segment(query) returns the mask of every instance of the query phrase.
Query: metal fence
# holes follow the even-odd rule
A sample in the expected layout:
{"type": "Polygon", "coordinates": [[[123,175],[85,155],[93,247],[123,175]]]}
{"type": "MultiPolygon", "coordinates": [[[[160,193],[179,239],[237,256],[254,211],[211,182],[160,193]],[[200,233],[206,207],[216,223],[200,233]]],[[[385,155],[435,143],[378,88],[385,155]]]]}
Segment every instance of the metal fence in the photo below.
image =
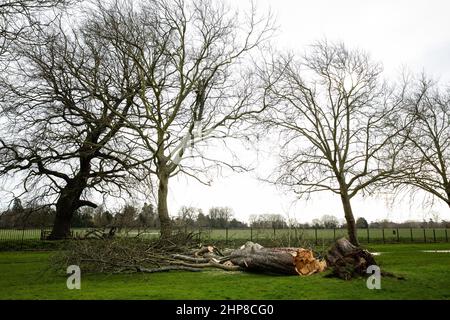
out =
{"type": "MultiPolygon", "coordinates": [[[[186,226],[175,228],[180,232],[192,232],[195,237],[205,242],[221,241],[226,243],[231,242],[242,242],[249,241],[289,245],[294,245],[308,242],[316,245],[334,241],[335,239],[346,236],[347,230],[342,228],[336,229],[310,229],[288,228],[279,229],[275,228],[268,229],[252,228],[242,228],[238,229],[226,228],[222,229],[204,228],[192,228],[186,226]]],[[[358,238],[361,243],[419,243],[442,242],[449,242],[449,231],[445,228],[373,228],[371,229],[358,229],[358,238]]],[[[14,248],[19,250],[29,248],[32,243],[36,246],[39,246],[38,242],[45,239],[49,233],[49,229],[0,229],[0,246],[11,244],[14,248]]],[[[144,230],[136,229],[121,230],[117,235],[125,237],[158,238],[159,234],[158,230],[146,229],[144,230]]],[[[91,229],[83,228],[78,229],[72,229],[72,237],[81,237],[91,229]]]]}
{"type": "MultiPolygon", "coordinates": [[[[225,242],[239,240],[247,240],[257,242],[262,240],[266,241],[270,240],[293,244],[307,241],[312,243],[319,244],[326,242],[331,242],[339,238],[347,236],[347,230],[342,228],[336,229],[299,229],[295,228],[275,229],[258,229],[254,228],[238,229],[198,229],[199,237],[205,240],[224,240],[225,242]]],[[[374,228],[370,229],[358,229],[358,238],[361,243],[419,243],[442,242],[449,242],[449,234],[448,229],[442,228],[374,228]]]]}

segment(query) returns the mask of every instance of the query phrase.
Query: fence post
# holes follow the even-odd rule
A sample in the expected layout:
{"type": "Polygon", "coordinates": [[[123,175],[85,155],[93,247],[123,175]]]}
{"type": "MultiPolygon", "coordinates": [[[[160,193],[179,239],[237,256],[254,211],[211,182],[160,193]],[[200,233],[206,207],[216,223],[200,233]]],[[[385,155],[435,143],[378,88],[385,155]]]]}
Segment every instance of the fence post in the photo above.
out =
{"type": "Polygon", "coordinates": [[[253,229],[254,228],[250,227],[250,241],[253,241],[253,229]]]}
{"type": "Polygon", "coordinates": [[[369,227],[367,227],[367,243],[370,243],[370,236],[369,231],[369,227]]]}
{"type": "Polygon", "coordinates": [[[315,229],[315,244],[317,245],[318,244],[317,229],[316,227],[315,229]]]}
{"type": "Polygon", "coordinates": [[[291,230],[292,228],[289,224],[288,231],[288,247],[291,247],[291,230]]]}
{"type": "Polygon", "coordinates": [[[20,250],[24,249],[23,248],[24,235],[25,231],[25,227],[24,225],[22,230],[21,245],[21,249],[20,250]]]}
{"type": "Polygon", "coordinates": [[[334,242],[336,239],[336,230],[337,229],[333,228],[333,238],[334,242]]]}
{"type": "Polygon", "coordinates": [[[385,242],[385,232],[383,227],[382,229],[382,233],[383,245],[385,242]]]}
{"type": "Polygon", "coordinates": [[[274,241],[276,237],[276,229],[277,228],[273,227],[273,237],[274,241]]]}
{"type": "Polygon", "coordinates": [[[228,227],[226,227],[225,231],[226,229],[226,242],[225,242],[227,245],[228,241],[228,227]]]}
{"type": "Polygon", "coordinates": [[[446,242],[448,242],[448,238],[447,229],[445,229],[445,232],[446,242]]]}
{"type": "Polygon", "coordinates": [[[413,241],[413,232],[411,227],[410,229],[410,237],[412,243],[413,241]]]}
{"type": "Polygon", "coordinates": [[[424,241],[426,244],[426,231],[424,227],[423,230],[424,241]]]}
{"type": "Polygon", "coordinates": [[[399,228],[396,228],[397,234],[397,242],[400,242],[399,232],[399,228]]]}
{"type": "Polygon", "coordinates": [[[436,244],[436,235],[434,227],[433,229],[433,239],[436,244]]]}

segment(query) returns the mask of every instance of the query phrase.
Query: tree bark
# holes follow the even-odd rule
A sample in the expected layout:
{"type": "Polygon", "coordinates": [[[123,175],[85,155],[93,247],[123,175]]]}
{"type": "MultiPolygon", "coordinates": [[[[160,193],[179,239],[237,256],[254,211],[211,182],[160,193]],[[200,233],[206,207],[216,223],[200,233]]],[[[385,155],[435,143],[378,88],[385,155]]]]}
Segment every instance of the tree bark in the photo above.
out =
{"type": "Polygon", "coordinates": [[[51,240],[58,240],[65,239],[70,237],[70,227],[72,218],[75,212],[80,206],[80,199],[82,192],[84,189],[82,182],[76,180],[72,180],[62,189],[61,194],[56,204],[56,214],[55,219],[51,233],[48,239],[51,240]]]}
{"type": "Polygon", "coordinates": [[[168,189],[169,175],[164,168],[160,168],[160,171],[158,175],[159,180],[158,197],[158,208],[157,208],[161,226],[160,225],[161,238],[166,239],[170,237],[172,233],[172,224],[169,215],[167,203],[168,189]]]}
{"type": "MultiPolygon", "coordinates": [[[[73,215],[78,208],[87,205],[92,207],[96,207],[96,205],[88,201],[84,201],[80,200],[82,194],[87,185],[88,180],[91,167],[90,163],[91,159],[89,156],[80,157],[80,169],[73,179],[69,180],[66,185],[61,191],[60,197],[58,199],[56,205],[56,213],[52,231],[48,239],[51,240],[58,240],[65,239],[70,237],[70,227],[73,215]]],[[[89,147],[83,146],[82,150],[87,148],[89,147]]]]}
{"type": "Polygon", "coordinates": [[[274,251],[270,249],[262,248],[257,250],[235,250],[230,256],[230,260],[233,264],[241,267],[245,270],[255,272],[269,273],[293,275],[298,274],[295,269],[294,258],[290,253],[281,251],[274,251]]]}
{"type": "Polygon", "coordinates": [[[318,272],[324,271],[326,267],[326,263],[315,258],[312,251],[300,248],[265,248],[252,242],[248,242],[242,247],[232,252],[228,258],[231,263],[235,266],[239,266],[242,270],[254,272],[279,274],[290,275],[309,275],[318,272]]]}
{"type": "Polygon", "coordinates": [[[348,193],[346,190],[342,191],[341,192],[341,199],[347,224],[347,229],[350,242],[354,245],[358,247],[360,246],[357,235],[356,223],[354,217],[350,201],[350,196],[349,198],[348,193]]]}
{"type": "Polygon", "coordinates": [[[337,240],[329,250],[325,257],[328,267],[330,267],[332,271],[331,275],[347,280],[357,276],[361,276],[366,275],[367,268],[371,265],[377,265],[376,261],[368,251],[353,245],[345,237],[337,240]]]}
{"type": "Polygon", "coordinates": [[[446,192],[447,194],[447,200],[446,202],[450,209],[450,184],[447,188],[448,191],[446,192]]]}

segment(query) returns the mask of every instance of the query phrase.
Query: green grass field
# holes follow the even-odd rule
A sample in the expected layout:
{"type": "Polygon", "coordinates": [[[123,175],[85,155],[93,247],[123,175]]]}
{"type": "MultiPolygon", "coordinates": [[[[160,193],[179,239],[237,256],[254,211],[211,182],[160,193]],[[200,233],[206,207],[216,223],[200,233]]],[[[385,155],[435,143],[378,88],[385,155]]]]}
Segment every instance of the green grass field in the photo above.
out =
{"type": "Polygon", "coordinates": [[[407,280],[398,280],[394,278],[382,278],[382,290],[370,290],[366,288],[365,279],[356,279],[346,281],[324,277],[325,273],[305,277],[293,276],[277,276],[213,270],[198,273],[176,272],[153,274],[130,274],[126,275],[98,274],[82,274],[81,290],[67,290],[65,274],[58,274],[48,268],[48,259],[51,252],[0,252],[0,299],[256,299],[429,299],[450,299],[450,253],[427,253],[420,250],[450,250],[450,244],[439,243],[437,244],[406,244],[372,245],[368,248],[373,252],[382,252],[376,258],[382,269],[404,276],[407,280]]]}

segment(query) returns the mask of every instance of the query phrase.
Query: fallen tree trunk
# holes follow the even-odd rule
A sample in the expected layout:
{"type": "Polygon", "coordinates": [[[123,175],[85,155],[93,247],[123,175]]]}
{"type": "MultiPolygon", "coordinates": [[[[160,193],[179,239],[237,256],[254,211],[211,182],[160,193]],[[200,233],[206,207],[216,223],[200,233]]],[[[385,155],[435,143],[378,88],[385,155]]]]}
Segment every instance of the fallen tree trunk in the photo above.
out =
{"type": "Polygon", "coordinates": [[[258,272],[295,275],[296,273],[293,255],[287,252],[277,251],[273,251],[270,249],[263,248],[256,251],[246,250],[236,250],[229,256],[231,263],[239,266],[245,270],[253,272],[258,272]]]}
{"type": "Polygon", "coordinates": [[[258,244],[249,242],[239,249],[232,252],[229,258],[230,262],[241,267],[245,270],[255,272],[271,273],[291,275],[308,275],[317,272],[325,271],[326,265],[325,261],[319,261],[313,257],[312,251],[300,248],[264,248],[258,244]]]}

